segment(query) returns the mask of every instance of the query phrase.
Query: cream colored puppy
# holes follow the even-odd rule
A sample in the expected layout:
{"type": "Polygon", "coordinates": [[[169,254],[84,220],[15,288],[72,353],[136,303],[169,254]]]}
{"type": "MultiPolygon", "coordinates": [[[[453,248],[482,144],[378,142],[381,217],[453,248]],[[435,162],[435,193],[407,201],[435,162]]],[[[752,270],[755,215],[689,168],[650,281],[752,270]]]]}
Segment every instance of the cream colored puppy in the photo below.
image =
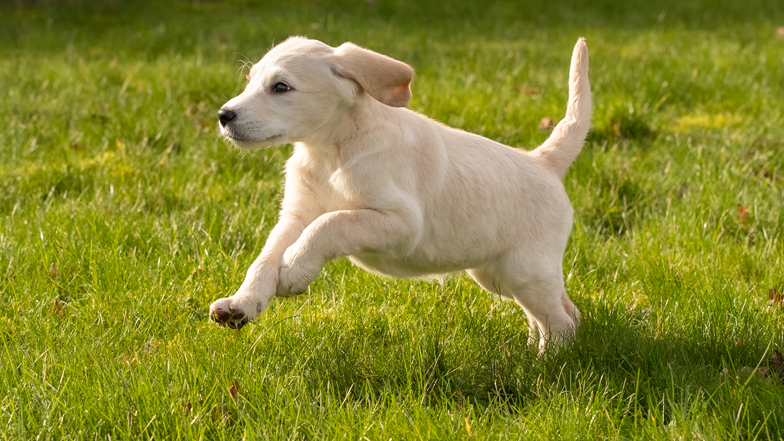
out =
{"type": "Polygon", "coordinates": [[[411,96],[409,87],[415,72],[406,64],[347,42],[336,49],[318,41],[294,37],[273,48],[251,70],[245,92],[227,102],[219,112],[222,134],[242,149],[294,143],[294,151],[286,166],[285,192],[278,222],[238,291],[231,297],[219,299],[210,306],[213,320],[237,329],[260,314],[274,296],[290,296],[304,292],[328,260],[345,255],[363,269],[398,277],[417,277],[465,270],[486,290],[517,302],[525,311],[530,321],[530,341],[543,344],[550,338],[567,338],[579,324],[579,312],[567,295],[563,281],[562,258],[572,225],[573,211],[561,180],[581,149],[590,124],[591,110],[587,45],[579,39],[572,55],[567,114],[543,145],[531,152],[511,148],[480,136],[446,126],[405,108],[411,96]]]}

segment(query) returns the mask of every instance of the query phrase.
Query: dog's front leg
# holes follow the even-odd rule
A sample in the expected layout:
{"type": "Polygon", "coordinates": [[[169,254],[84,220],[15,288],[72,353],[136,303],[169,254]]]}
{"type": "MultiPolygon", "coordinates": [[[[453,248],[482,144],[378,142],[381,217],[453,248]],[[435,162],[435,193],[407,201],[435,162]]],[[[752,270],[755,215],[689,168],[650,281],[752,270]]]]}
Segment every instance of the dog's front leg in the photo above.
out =
{"type": "Polygon", "coordinates": [[[323,214],[307,227],[298,240],[286,250],[279,275],[277,294],[283,296],[295,295],[304,292],[315,279],[326,261],[336,257],[355,254],[368,249],[395,251],[405,249],[416,237],[416,216],[371,209],[337,211],[323,214]]]}
{"type": "Polygon", "coordinates": [[[307,225],[307,221],[298,216],[282,214],[278,224],[273,228],[261,253],[247,271],[246,278],[236,293],[230,297],[219,299],[210,306],[211,317],[216,323],[238,329],[259,315],[267,306],[269,302],[276,292],[278,281],[278,276],[284,253],[288,247],[298,239],[307,225]]]}

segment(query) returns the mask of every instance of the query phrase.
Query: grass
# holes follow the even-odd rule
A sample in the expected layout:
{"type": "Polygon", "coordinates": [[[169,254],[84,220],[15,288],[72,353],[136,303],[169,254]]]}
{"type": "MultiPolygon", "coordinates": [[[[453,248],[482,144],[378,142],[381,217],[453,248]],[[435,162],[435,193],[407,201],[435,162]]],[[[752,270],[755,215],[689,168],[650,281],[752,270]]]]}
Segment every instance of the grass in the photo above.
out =
{"type": "Polygon", "coordinates": [[[419,1],[331,2],[80,2],[0,3],[0,387],[0,439],[267,439],[784,439],[784,385],[743,369],[768,367],[773,350],[784,348],[784,307],[768,301],[769,290],[784,291],[784,87],[784,39],[776,39],[776,27],[784,25],[784,8],[778,1],[547,1],[482,3],[419,1]],[[218,138],[214,128],[218,106],[242,90],[244,65],[290,34],[304,34],[336,45],[348,39],[410,63],[417,71],[411,107],[446,123],[513,145],[531,148],[548,137],[536,129],[541,117],[560,118],[564,112],[569,55],[578,35],[588,37],[595,105],[593,133],[565,181],[575,209],[575,225],[564,261],[570,296],[583,312],[583,323],[572,347],[539,355],[525,344],[528,326],[520,309],[483,292],[463,274],[442,283],[388,279],[364,273],[343,260],[330,263],[305,296],[275,302],[257,321],[238,332],[219,329],[206,319],[209,302],[235,291],[275,221],[288,146],[243,155],[218,138]]]}

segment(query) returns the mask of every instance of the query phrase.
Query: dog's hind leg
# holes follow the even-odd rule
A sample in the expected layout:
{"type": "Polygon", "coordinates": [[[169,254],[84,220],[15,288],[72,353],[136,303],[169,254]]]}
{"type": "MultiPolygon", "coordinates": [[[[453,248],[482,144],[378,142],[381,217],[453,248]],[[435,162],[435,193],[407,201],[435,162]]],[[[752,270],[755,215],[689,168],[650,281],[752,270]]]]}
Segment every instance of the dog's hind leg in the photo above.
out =
{"type": "Polygon", "coordinates": [[[548,341],[564,345],[570,340],[579,324],[580,315],[579,311],[568,297],[563,281],[562,268],[559,262],[555,260],[555,256],[539,256],[526,252],[519,252],[481,271],[472,270],[470,274],[485,288],[499,286],[505,297],[512,297],[525,311],[529,319],[530,326],[529,343],[539,342],[540,350],[548,341]]]}
{"type": "MultiPolygon", "coordinates": [[[[516,300],[513,294],[509,289],[505,289],[500,278],[496,276],[492,270],[484,268],[474,268],[466,271],[481,287],[492,294],[496,294],[507,300],[516,300]]],[[[529,311],[524,307],[522,307],[527,317],[529,325],[529,333],[528,344],[532,345],[540,343],[540,331],[537,322],[529,311]]]]}
{"type": "Polygon", "coordinates": [[[557,280],[541,278],[518,284],[513,290],[513,294],[517,303],[522,306],[527,313],[537,325],[540,335],[540,350],[547,341],[559,344],[564,344],[570,341],[579,323],[579,311],[568,298],[562,280],[557,280]]]}

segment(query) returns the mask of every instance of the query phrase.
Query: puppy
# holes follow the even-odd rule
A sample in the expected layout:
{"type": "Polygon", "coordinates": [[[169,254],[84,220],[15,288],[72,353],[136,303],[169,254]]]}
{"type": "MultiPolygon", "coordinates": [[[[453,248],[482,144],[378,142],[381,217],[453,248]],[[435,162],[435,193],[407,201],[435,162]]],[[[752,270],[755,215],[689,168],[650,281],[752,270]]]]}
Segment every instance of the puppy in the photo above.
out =
{"type": "Polygon", "coordinates": [[[397,277],[416,277],[464,270],[486,290],[517,303],[525,310],[530,324],[529,342],[542,346],[549,340],[565,342],[578,326],[580,313],[566,294],[561,260],[572,226],[573,211],[561,180],[580,151],[590,126],[591,95],[588,77],[588,51],[584,39],[578,40],[572,55],[569,82],[569,99],[566,115],[543,145],[532,151],[517,150],[480,136],[451,128],[407,109],[414,70],[404,63],[347,42],[336,49],[316,40],[294,37],[274,47],[251,69],[247,88],[218,111],[222,135],[240,148],[259,148],[294,142],[294,151],[286,166],[285,192],[279,220],[235,295],[217,300],[210,307],[212,319],[219,324],[238,329],[259,315],[275,295],[286,297],[304,292],[328,260],[344,255],[363,269],[397,277]]]}

